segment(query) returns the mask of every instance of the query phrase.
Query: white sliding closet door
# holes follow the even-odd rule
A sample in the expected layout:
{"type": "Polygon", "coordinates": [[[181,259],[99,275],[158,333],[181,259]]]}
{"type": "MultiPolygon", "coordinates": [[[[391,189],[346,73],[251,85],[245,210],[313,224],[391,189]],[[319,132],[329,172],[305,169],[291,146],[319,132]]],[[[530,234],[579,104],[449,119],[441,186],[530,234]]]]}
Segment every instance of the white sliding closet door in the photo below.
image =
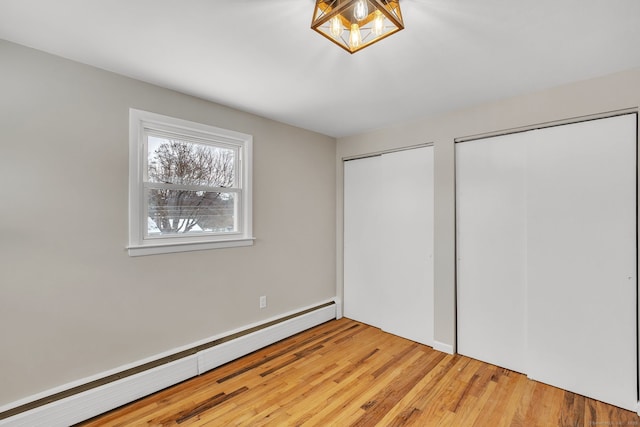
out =
{"type": "Polygon", "coordinates": [[[527,217],[528,305],[529,377],[624,408],[637,410],[636,337],[636,115],[616,117],[545,129],[533,132],[527,155],[527,217]]]}
{"type": "Polygon", "coordinates": [[[344,163],[344,283],[343,310],[346,317],[379,327],[381,318],[379,310],[382,304],[379,281],[379,268],[383,255],[379,249],[379,243],[376,238],[382,221],[379,208],[380,203],[381,167],[381,156],[372,157],[348,161],[344,163]]]}
{"type": "Polygon", "coordinates": [[[637,326],[636,139],[637,115],[633,114],[460,143],[456,145],[458,349],[463,354],[528,374],[531,378],[631,410],[637,410],[637,326]]]}
{"type": "Polygon", "coordinates": [[[427,147],[382,155],[382,198],[380,207],[383,221],[379,230],[379,243],[383,258],[380,263],[381,296],[383,304],[380,308],[381,328],[386,331],[428,345],[433,345],[433,165],[433,147],[427,147]]]}
{"type": "Polygon", "coordinates": [[[391,333],[429,345],[433,345],[433,147],[422,148],[390,153],[375,157],[355,160],[345,162],[344,225],[344,311],[345,316],[371,324],[391,333]]]}
{"type": "Polygon", "coordinates": [[[526,134],[513,134],[510,139],[493,138],[456,144],[457,230],[457,309],[458,353],[520,372],[525,372],[524,293],[526,244],[525,227],[525,146],[526,134]]]}

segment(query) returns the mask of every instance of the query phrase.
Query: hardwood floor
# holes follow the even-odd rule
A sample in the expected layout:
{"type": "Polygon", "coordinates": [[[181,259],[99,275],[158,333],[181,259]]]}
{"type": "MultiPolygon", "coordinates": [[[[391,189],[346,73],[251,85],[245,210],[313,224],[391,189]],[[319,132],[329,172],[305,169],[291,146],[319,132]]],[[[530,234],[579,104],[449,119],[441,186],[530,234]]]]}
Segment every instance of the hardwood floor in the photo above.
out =
{"type": "Polygon", "coordinates": [[[628,411],[527,379],[524,375],[458,355],[448,355],[411,341],[388,334],[370,326],[346,318],[326,323],[180,384],[86,422],[82,426],[133,426],[142,425],[165,426],[186,425],[209,426],[423,426],[510,426],[514,427],[587,426],[640,426],[640,417],[628,411]]]}

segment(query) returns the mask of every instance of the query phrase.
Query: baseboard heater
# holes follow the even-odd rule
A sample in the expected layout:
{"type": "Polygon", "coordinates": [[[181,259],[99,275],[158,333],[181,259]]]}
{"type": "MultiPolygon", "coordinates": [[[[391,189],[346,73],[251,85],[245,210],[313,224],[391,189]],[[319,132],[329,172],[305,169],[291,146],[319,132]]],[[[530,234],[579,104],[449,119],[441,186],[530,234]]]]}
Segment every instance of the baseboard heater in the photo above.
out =
{"type": "Polygon", "coordinates": [[[133,368],[84,383],[74,387],[7,408],[0,408],[0,426],[30,427],[39,426],[54,427],[59,426],[63,427],[81,422],[193,377],[317,325],[336,318],[336,305],[333,301],[316,306],[239,331],[149,362],[145,362],[133,368]]]}

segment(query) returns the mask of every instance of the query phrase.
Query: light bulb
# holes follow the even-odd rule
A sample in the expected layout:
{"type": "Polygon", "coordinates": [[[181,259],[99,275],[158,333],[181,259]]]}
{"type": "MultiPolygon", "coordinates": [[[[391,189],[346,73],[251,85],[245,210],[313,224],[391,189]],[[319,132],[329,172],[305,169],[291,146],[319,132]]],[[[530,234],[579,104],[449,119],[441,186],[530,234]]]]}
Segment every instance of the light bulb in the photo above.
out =
{"type": "Polygon", "coordinates": [[[358,24],[351,24],[350,34],[349,41],[349,45],[351,49],[355,49],[359,47],[362,43],[362,39],[360,31],[358,24]]]}
{"type": "Polygon", "coordinates": [[[372,27],[372,32],[375,36],[379,36],[383,34],[384,30],[384,16],[381,11],[377,10],[375,12],[375,16],[372,27]]]}
{"type": "Polygon", "coordinates": [[[341,36],[343,29],[339,16],[336,16],[330,20],[330,33],[334,38],[338,38],[341,36]]]}
{"type": "Polygon", "coordinates": [[[368,11],[368,7],[367,0],[358,0],[354,8],[354,17],[357,21],[361,21],[367,17],[369,13],[368,11]]]}

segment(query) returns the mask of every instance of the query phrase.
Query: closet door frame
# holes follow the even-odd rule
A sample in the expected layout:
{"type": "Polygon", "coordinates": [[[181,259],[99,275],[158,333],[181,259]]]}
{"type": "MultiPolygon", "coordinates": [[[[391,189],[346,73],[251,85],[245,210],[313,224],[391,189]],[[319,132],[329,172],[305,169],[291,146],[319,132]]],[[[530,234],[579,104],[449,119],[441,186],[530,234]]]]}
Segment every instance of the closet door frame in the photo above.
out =
{"type": "MultiPolygon", "coordinates": [[[[343,280],[343,314],[380,328],[388,332],[428,345],[433,346],[433,317],[434,313],[433,288],[433,213],[434,209],[433,194],[433,143],[425,144],[373,153],[363,156],[343,158],[344,181],[343,280]],[[385,156],[395,156],[389,158],[392,163],[400,161],[396,156],[410,156],[405,158],[409,164],[420,157],[428,161],[426,172],[431,175],[425,192],[429,221],[429,230],[421,230],[417,239],[414,234],[422,228],[420,225],[399,230],[383,229],[379,232],[379,239],[364,248],[365,252],[382,244],[382,239],[387,236],[393,246],[409,250],[411,261],[401,256],[402,251],[389,253],[387,258],[381,248],[381,256],[373,251],[358,261],[369,260],[369,264],[374,263],[373,269],[377,271],[376,278],[371,288],[357,281],[359,277],[371,276],[371,272],[363,270],[349,260],[357,261],[360,253],[353,245],[358,243],[357,239],[353,242],[352,237],[362,236],[362,231],[354,235],[355,230],[363,227],[360,223],[353,224],[358,212],[361,208],[356,205],[350,207],[349,194],[354,191],[349,180],[351,166],[347,167],[347,163],[360,161],[369,162],[375,170],[377,158],[383,166],[385,156]],[[406,275],[410,270],[400,267],[410,261],[412,267],[415,263],[414,247],[419,252],[427,251],[423,261],[429,264],[425,273],[419,268],[406,275]],[[392,285],[397,276],[406,285],[403,292],[376,282],[383,281],[392,285]],[[394,316],[394,311],[401,305],[407,309],[394,316]],[[399,267],[398,275],[392,274],[389,268],[399,267]],[[412,156],[411,151],[428,149],[412,156]],[[416,314],[415,319],[419,324],[413,324],[412,312],[416,314]],[[427,307],[423,304],[416,307],[424,298],[427,307]],[[354,307],[354,298],[358,299],[358,305],[354,307]],[[424,241],[430,236],[431,244],[424,241]],[[424,280],[425,289],[419,285],[424,280]],[[354,230],[348,230],[351,222],[354,230]]],[[[392,198],[405,198],[410,205],[418,202],[407,194],[407,188],[398,188],[398,183],[388,184],[394,181],[393,177],[385,178],[385,171],[372,179],[387,181],[388,186],[399,189],[392,198]]],[[[376,223],[376,218],[369,218],[372,214],[362,220],[376,223]]],[[[409,187],[416,181],[412,178],[408,183],[409,187]]],[[[364,191],[369,191],[367,183],[364,183],[364,191]]],[[[384,182],[379,182],[380,188],[384,188],[384,182]]],[[[424,206],[417,211],[423,212],[424,206]]]]}
{"type": "MultiPolygon", "coordinates": [[[[640,254],[638,247],[638,214],[639,210],[638,205],[640,198],[638,182],[638,165],[640,165],[640,156],[639,143],[640,133],[638,128],[639,108],[630,108],[611,112],[586,116],[512,129],[458,138],[454,139],[455,144],[529,131],[537,129],[541,129],[590,121],[631,114],[635,115],[636,132],[635,137],[635,239],[635,304],[636,308],[635,313],[635,362],[636,397],[639,401],[635,409],[640,414],[640,297],[639,282],[640,254]]],[[[456,205],[455,231],[456,239],[456,254],[455,258],[456,280],[455,288],[456,296],[456,348],[459,349],[459,315],[458,308],[459,302],[458,298],[459,292],[459,247],[458,236],[459,232],[458,215],[458,185],[456,182],[456,194],[454,198],[456,205]]],[[[629,407],[625,409],[635,410],[629,407]]],[[[457,158],[455,162],[457,169],[457,158]]]]}

